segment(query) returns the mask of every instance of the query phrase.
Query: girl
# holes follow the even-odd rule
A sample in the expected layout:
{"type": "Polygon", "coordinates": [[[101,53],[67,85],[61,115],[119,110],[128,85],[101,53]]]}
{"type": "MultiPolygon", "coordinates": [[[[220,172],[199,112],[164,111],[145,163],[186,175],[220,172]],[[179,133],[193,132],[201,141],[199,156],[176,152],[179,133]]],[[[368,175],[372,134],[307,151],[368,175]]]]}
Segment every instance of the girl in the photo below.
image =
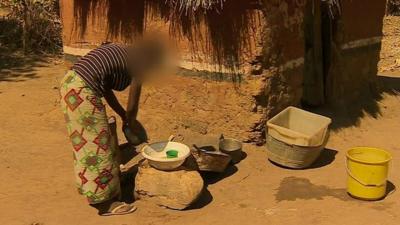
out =
{"type": "Polygon", "coordinates": [[[134,134],[140,137],[144,131],[137,119],[139,100],[141,89],[141,82],[146,74],[162,63],[163,57],[162,46],[160,42],[152,41],[146,41],[135,47],[131,47],[115,44],[106,44],[90,52],[73,65],[62,80],[60,89],[62,98],[61,103],[67,125],[68,133],[73,149],[74,165],[76,184],[79,193],[87,198],[90,204],[96,207],[101,215],[119,215],[131,213],[136,209],[134,205],[121,202],[117,200],[120,193],[119,166],[116,157],[116,147],[110,144],[110,130],[105,109],[101,99],[103,96],[109,105],[121,118],[125,126],[129,128],[134,134]],[[126,109],[119,103],[113,91],[121,91],[129,87],[129,99],[126,109]]]}

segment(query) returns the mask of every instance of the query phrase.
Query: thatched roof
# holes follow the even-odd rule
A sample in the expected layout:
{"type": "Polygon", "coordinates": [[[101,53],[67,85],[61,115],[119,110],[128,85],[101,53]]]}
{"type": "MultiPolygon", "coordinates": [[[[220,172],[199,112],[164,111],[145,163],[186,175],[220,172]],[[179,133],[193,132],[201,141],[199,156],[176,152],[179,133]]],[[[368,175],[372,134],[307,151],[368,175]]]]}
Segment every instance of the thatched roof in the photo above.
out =
{"type": "Polygon", "coordinates": [[[250,43],[255,43],[254,36],[249,37],[252,28],[258,19],[257,14],[253,13],[250,9],[251,0],[163,0],[167,7],[167,19],[170,24],[170,33],[176,37],[184,37],[188,39],[190,44],[190,48],[194,56],[204,57],[213,64],[230,69],[233,73],[238,70],[243,59],[245,49],[249,54],[252,50],[250,43]]]}
{"type": "MultiPolygon", "coordinates": [[[[190,48],[195,56],[203,57],[207,57],[207,60],[217,65],[223,65],[228,68],[237,69],[243,61],[244,56],[243,52],[251,53],[253,51],[251,43],[256,43],[255,37],[248,35],[253,31],[254,27],[261,19],[259,14],[253,12],[253,9],[263,9],[264,4],[268,1],[262,0],[128,0],[122,1],[118,0],[73,0],[76,24],[80,25],[81,36],[85,31],[90,12],[96,10],[97,5],[102,4],[107,8],[108,35],[111,37],[116,37],[120,36],[129,41],[143,33],[147,17],[161,18],[169,22],[170,34],[178,40],[183,37],[189,41],[190,48]]],[[[340,16],[341,10],[340,4],[341,0],[322,0],[328,8],[330,16],[334,18],[340,16]]]]}
{"type": "Polygon", "coordinates": [[[191,13],[195,12],[199,10],[206,10],[218,8],[222,8],[223,4],[226,0],[166,0],[166,3],[170,5],[176,10],[186,13],[191,13]]]}
{"type": "Polygon", "coordinates": [[[340,17],[341,13],[341,0],[322,0],[323,5],[324,4],[327,4],[329,15],[332,18],[330,19],[335,19],[339,17],[340,17]]]}
{"type": "Polygon", "coordinates": [[[400,0],[388,0],[387,7],[387,14],[391,15],[400,16],[400,0]]]}

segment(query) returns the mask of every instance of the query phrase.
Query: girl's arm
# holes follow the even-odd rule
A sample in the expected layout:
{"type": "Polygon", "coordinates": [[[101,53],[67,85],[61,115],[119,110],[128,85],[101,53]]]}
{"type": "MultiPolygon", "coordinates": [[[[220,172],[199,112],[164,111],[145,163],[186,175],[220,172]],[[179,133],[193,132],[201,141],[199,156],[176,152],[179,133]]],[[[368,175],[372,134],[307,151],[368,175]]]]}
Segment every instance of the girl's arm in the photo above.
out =
{"type": "Polygon", "coordinates": [[[127,114],[125,110],[121,105],[117,99],[113,91],[111,90],[109,90],[105,95],[104,97],[109,105],[121,118],[125,123],[126,121],[126,116],[127,114]]]}
{"type": "Polygon", "coordinates": [[[133,79],[130,86],[129,93],[128,103],[126,112],[126,116],[128,125],[130,128],[134,128],[137,123],[137,116],[138,112],[139,102],[141,91],[141,84],[138,80],[133,79]]]}

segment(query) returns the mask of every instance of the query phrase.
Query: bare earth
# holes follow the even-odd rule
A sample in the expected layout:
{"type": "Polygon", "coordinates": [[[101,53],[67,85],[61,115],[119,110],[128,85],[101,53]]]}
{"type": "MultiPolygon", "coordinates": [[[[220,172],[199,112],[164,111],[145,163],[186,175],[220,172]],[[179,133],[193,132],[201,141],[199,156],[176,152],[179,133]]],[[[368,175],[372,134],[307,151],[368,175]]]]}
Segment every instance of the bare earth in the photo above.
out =
{"type": "MultiPolygon", "coordinates": [[[[67,141],[64,120],[58,105],[58,84],[66,68],[60,63],[23,59],[15,56],[11,65],[0,64],[0,174],[0,224],[9,225],[64,225],[86,224],[90,225],[167,224],[217,225],[228,224],[278,224],[293,225],[302,224],[341,225],[398,225],[400,218],[400,193],[396,192],[381,201],[367,202],[352,199],[346,193],[345,151],[352,146],[377,146],[388,150],[394,155],[390,178],[391,183],[400,187],[400,142],[399,138],[400,128],[400,68],[396,66],[396,59],[400,59],[399,45],[400,41],[400,18],[391,17],[385,20],[385,37],[383,41],[383,59],[380,64],[380,71],[386,75],[380,75],[381,91],[380,96],[363,100],[360,104],[349,106],[348,110],[335,111],[323,109],[325,113],[332,116],[334,121],[332,134],[322,161],[313,168],[305,170],[288,170],[273,165],[267,161],[265,148],[246,145],[247,158],[223,176],[208,180],[208,193],[203,196],[201,202],[194,209],[183,211],[175,211],[161,208],[142,202],[137,202],[138,211],[130,215],[115,217],[100,217],[77,193],[74,187],[71,146],[67,141]]],[[[167,137],[171,129],[154,123],[154,109],[145,106],[140,113],[141,120],[147,125],[150,136],[157,138],[167,137]]],[[[126,99],[126,92],[121,95],[126,99]]],[[[162,120],[156,117],[157,122],[162,120]]]]}

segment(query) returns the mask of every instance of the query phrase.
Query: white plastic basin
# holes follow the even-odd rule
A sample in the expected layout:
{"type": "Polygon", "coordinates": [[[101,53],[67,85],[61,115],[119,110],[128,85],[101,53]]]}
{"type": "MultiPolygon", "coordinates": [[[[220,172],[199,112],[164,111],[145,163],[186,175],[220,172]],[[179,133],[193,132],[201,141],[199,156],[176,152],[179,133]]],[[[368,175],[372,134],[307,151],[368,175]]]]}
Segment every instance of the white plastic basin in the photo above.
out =
{"type": "Polygon", "coordinates": [[[278,140],[288,144],[307,147],[312,147],[319,146],[323,144],[329,130],[328,128],[331,122],[330,118],[326,117],[316,114],[294,107],[290,106],[275,116],[267,122],[268,132],[269,135],[278,140]]]}
{"type": "Polygon", "coordinates": [[[161,170],[173,170],[177,168],[182,165],[190,154],[190,149],[187,145],[177,142],[159,142],[150,144],[143,147],[142,152],[143,157],[147,159],[150,165],[155,168],[161,170]],[[178,156],[175,158],[167,158],[166,152],[170,150],[174,150],[178,151],[178,156]]]}

